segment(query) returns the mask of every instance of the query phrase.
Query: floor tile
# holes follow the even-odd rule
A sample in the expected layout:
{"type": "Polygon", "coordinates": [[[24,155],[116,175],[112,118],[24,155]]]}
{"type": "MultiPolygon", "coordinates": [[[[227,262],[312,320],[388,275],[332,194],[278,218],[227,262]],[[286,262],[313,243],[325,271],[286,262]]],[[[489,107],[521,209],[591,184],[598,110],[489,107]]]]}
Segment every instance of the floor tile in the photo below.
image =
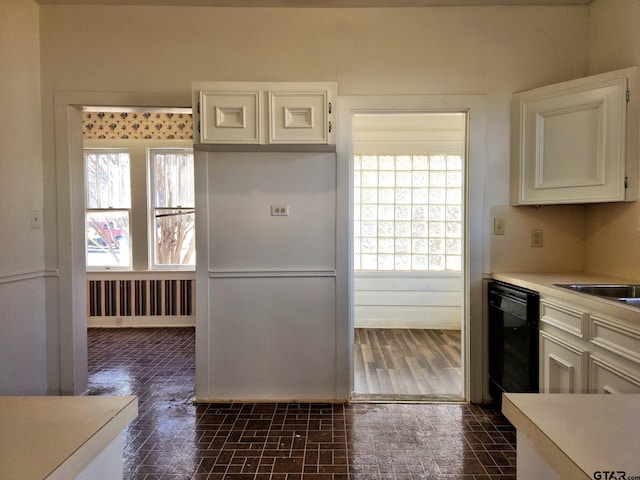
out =
{"type": "Polygon", "coordinates": [[[92,395],[139,395],[139,416],[125,432],[124,470],[126,480],[465,480],[515,480],[515,430],[503,416],[490,409],[462,403],[439,404],[435,403],[338,404],[234,403],[194,405],[195,353],[193,328],[156,328],[150,329],[89,329],[89,388],[92,395]]]}

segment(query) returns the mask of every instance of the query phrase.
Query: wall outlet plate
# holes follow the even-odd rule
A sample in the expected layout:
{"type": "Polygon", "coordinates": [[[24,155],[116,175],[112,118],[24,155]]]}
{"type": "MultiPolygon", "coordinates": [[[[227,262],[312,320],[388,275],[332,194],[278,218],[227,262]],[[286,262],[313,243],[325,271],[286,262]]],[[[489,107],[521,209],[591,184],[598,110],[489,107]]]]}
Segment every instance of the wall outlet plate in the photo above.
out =
{"type": "Polygon", "coordinates": [[[532,230],[531,231],[531,247],[542,247],[543,245],[543,231],[540,229],[534,229],[532,230]]]}
{"type": "Polygon", "coordinates": [[[31,213],[31,228],[34,229],[38,229],[40,228],[42,223],[40,210],[33,210],[31,213]]]}
{"type": "Polygon", "coordinates": [[[289,205],[284,205],[280,204],[278,205],[271,205],[271,216],[288,216],[289,214],[289,205]]]}

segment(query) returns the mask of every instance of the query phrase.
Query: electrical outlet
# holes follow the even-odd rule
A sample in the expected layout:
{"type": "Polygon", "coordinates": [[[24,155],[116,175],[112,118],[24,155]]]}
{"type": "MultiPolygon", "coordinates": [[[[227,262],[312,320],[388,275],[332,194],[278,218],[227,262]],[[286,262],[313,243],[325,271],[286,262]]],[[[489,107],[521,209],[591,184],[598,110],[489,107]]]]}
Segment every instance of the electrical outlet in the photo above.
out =
{"type": "Polygon", "coordinates": [[[542,247],[543,245],[543,231],[540,229],[534,229],[532,230],[531,231],[531,247],[542,247]]]}
{"type": "Polygon", "coordinates": [[[31,228],[34,229],[39,229],[41,226],[41,217],[40,210],[33,210],[31,214],[31,228]]]}
{"type": "Polygon", "coordinates": [[[493,234],[496,235],[504,235],[505,233],[505,219],[496,217],[495,219],[494,217],[493,230],[493,234]]]}
{"type": "Polygon", "coordinates": [[[271,205],[271,216],[288,216],[289,214],[289,205],[283,205],[279,204],[281,205],[271,205]]]}

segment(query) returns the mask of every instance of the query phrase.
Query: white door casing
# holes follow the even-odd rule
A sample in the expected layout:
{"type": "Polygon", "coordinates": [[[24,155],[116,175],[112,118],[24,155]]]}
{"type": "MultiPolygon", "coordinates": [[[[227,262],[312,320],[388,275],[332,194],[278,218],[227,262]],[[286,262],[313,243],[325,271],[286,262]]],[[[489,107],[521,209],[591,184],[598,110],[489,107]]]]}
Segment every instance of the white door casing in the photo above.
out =
{"type": "Polygon", "coordinates": [[[483,268],[483,205],[485,142],[485,98],[481,95],[441,96],[338,96],[338,194],[338,205],[349,206],[338,210],[337,229],[337,282],[338,292],[345,292],[346,297],[337,299],[338,329],[343,332],[342,322],[346,322],[349,335],[346,345],[338,343],[338,351],[347,353],[346,357],[338,357],[338,371],[349,376],[340,383],[347,383],[351,392],[353,385],[353,331],[354,325],[353,302],[353,179],[351,174],[353,167],[352,117],[357,114],[368,113],[382,114],[407,112],[416,113],[443,112],[458,112],[467,113],[468,142],[466,159],[464,225],[465,248],[463,271],[463,315],[462,330],[463,394],[465,399],[475,403],[482,403],[484,378],[482,355],[483,347],[483,295],[482,290],[483,268]]]}

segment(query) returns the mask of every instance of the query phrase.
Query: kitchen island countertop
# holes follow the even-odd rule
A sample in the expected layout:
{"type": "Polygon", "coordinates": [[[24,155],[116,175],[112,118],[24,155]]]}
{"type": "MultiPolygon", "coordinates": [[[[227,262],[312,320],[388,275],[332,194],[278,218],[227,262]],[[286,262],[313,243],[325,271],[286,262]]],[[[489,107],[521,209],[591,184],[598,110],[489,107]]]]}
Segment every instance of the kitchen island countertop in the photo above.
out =
{"type": "Polygon", "coordinates": [[[521,446],[528,442],[543,461],[562,479],[574,479],[613,478],[605,476],[598,477],[598,472],[617,472],[613,479],[640,477],[640,395],[556,394],[522,394],[506,393],[503,398],[502,411],[516,428],[518,436],[518,478],[536,478],[535,466],[522,457],[521,446]],[[619,472],[625,472],[624,478],[619,472]]]}
{"type": "Polygon", "coordinates": [[[10,396],[0,398],[0,469],[2,478],[23,480],[60,479],[66,480],[76,478],[93,459],[112,443],[138,414],[137,397],[133,396],[10,396]]]}

